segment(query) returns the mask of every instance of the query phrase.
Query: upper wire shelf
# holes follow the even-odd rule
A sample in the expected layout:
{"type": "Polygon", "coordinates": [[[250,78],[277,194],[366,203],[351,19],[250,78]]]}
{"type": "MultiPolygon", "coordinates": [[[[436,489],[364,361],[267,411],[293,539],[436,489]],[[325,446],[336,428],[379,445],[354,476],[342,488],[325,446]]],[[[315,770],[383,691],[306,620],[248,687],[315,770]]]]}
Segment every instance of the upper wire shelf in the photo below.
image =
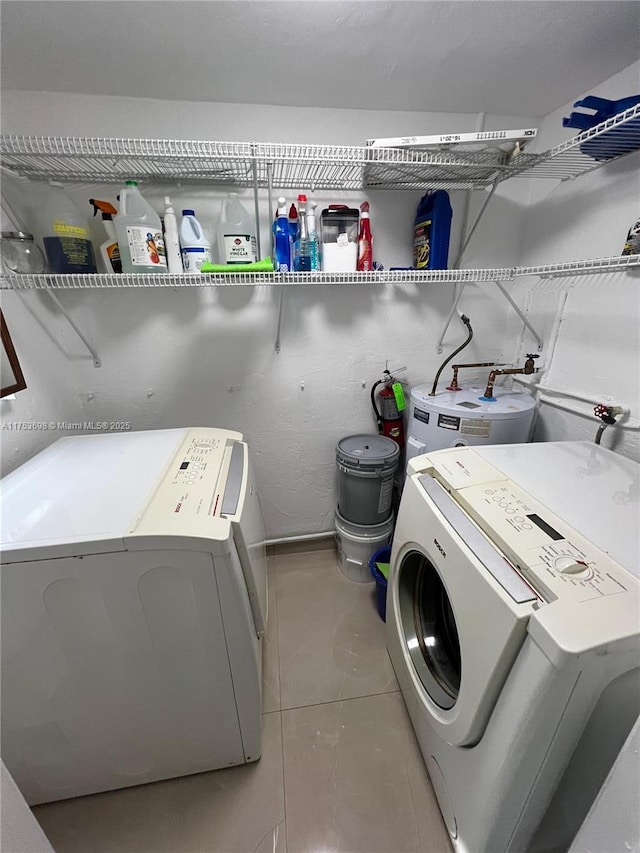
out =
{"type": "Polygon", "coordinates": [[[383,189],[418,189],[424,187],[447,187],[451,189],[481,188],[492,184],[508,165],[509,155],[501,151],[467,153],[454,151],[434,152],[327,145],[169,140],[54,137],[32,137],[5,135],[0,138],[1,165],[10,172],[35,179],[49,179],[102,183],[121,182],[127,179],[158,182],[173,180],[187,183],[205,181],[242,187],[257,185],[289,189],[299,188],[356,190],[369,187],[383,189]]]}
{"type": "Polygon", "coordinates": [[[55,179],[75,182],[120,183],[127,179],[152,182],[175,181],[189,183],[206,181],[222,185],[272,187],[286,189],[337,190],[386,189],[481,189],[511,177],[534,177],[566,180],[640,147],[640,108],[639,104],[541,154],[504,152],[499,149],[470,152],[453,146],[448,150],[391,148],[277,143],[100,138],[0,136],[1,165],[7,171],[35,179],[55,179]]]}
{"type": "Polygon", "coordinates": [[[195,275],[153,274],[136,274],[4,275],[0,276],[0,290],[95,289],[114,288],[198,288],[215,286],[302,285],[337,285],[414,284],[418,285],[476,283],[507,281],[523,276],[554,277],[618,272],[640,267],[640,256],[624,256],[533,267],[527,267],[418,271],[413,270],[381,271],[366,273],[327,273],[317,272],[295,273],[224,273],[195,275]]]}

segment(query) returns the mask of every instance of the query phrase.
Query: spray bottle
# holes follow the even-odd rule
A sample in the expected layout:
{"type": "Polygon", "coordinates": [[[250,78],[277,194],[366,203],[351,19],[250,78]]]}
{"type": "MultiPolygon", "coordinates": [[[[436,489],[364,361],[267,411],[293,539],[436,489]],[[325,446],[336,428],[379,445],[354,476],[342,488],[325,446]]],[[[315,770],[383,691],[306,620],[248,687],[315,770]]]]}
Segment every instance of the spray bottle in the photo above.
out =
{"type": "Polygon", "coordinates": [[[101,272],[112,273],[122,273],[122,267],[119,247],[117,241],[115,227],[112,220],[113,215],[117,215],[117,210],[111,203],[93,198],[89,200],[94,209],[94,218],[99,210],[102,215],[102,219],[103,225],[107,234],[107,240],[100,245],[98,264],[101,272]]]}
{"type": "Polygon", "coordinates": [[[358,250],[357,271],[365,272],[369,272],[373,270],[372,239],[369,214],[369,202],[363,202],[360,206],[361,215],[360,218],[360,230],[358,238],[358,250]]]}
{"type": "Polygon", "coordinates": [[[321,268],[320,243],[316,225],[315,211],[318,205],[314,200],[308,202],[307,207],[307,222],[309,245],[309,252],[311,260],[310,270],[318,272],[321,268]]]}
{"type": "Polygon", "coordinates": [[[305,194],[299,194],[297,199],[298,203],[298,212],[299,222],[298,233],[294,248],[294,270],[302,272],[311,270],[311,262],[308,226],[306,204],[307,206],[307,198],[305,194]]]}
{"type": "Polygon", "coordinates": [[[275,235],[275,272],[290,272],[292,267],[291,260],[291,244],[288,225],[286,201],[285,197],[278,197],[278,204],[275,235]]]}

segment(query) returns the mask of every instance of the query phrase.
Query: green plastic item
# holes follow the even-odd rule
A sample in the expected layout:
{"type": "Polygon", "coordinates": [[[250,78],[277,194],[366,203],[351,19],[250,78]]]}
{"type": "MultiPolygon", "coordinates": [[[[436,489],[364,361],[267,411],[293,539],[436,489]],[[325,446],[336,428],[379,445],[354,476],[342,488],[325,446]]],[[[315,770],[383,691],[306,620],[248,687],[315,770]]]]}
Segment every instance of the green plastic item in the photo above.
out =
{"type": "Polygon", "coordinates": [[[384,563],[376,562],[375,565],[378,570],[379,570],[386,580],[388,580],[389,576],[390,567],[390,563],[384,563]]]}
{"type": "Polygon", "coordinates": [[[267,257],[262,260],[255,262],[243,264],[213,264],[209,262],[204,262],[201,267],[200,273],[223,273],[246,272],[273,272],[274,268],[273,263],[270,257],[267,257]]]}

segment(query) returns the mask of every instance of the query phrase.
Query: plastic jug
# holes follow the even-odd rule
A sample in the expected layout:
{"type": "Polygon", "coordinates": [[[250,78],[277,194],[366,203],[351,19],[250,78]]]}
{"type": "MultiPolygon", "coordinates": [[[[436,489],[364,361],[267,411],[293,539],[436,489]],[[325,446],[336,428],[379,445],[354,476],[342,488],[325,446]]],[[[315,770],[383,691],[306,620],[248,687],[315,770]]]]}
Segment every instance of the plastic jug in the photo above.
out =
{"type": "Polygon", "coordinates": [[[125,188],[120,191],[120,209],[114,221],[120,252],[123,273],[164,273],[168,272],[160,217],[139,191],[136,181],[127,181],[125,188]]]}
{"type": "Polygon", "coordinates": [[[417,270],[447,269],[448,257],[451,227],[452,211],[448,193],[444,190],[439,190],[434,192],[430,191],[423,196],[418,206],[414,223],[414,265],[417,270]]]}
{"type": "Polygon", "coordinates": [[[350,208],[345,205],[330,205],[321,213],[322,256],[323,272],[355,272],[357,263],[357,251],[359,210],[350,208]]]}
{"type": "Polygon", "coordinates": [[[44,247],[50,272],[58,274],[83,273],[97,273],[94,249],[89,236],[88,219],[80,212],[59,182],[50,182],[46,197],[38,213],[39,226],[42,234],[44,247]]]}
{"type": "Polygon", "coordinates": [[[223,202],[221,215],[218,227],[218,248],[220,264],[239,264],[252,263],[257,260],[257,244],[253,219],[241,203],[235,193],[231,193],[229,198],[223,202]]]}
{"type": "Polygon", "coordinates": [[[180,243],[182,251],[182,261],[185,274],[198,274],[203,263],[211,261],[211,246],[200,223],[195,216],[195,211],[191,209],[183,209],[180,227],[180,243]]]}

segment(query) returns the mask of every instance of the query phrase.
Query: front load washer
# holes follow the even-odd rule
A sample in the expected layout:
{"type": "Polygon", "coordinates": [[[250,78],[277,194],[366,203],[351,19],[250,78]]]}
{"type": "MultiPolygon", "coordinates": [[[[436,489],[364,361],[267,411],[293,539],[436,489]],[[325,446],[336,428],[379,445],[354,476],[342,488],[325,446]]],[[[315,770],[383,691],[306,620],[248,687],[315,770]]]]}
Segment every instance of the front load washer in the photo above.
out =
{"type": "Polygon", "coordinates": [[[387,645],[453,846],[462,853],[501,853],[505,851],[566,851],[640,712],[640,604],[638,516],[640,465],[586,441],[445,449],[411,459],[393,541],[387,603],[387,645]]]}
{"type": "Polygon", "coordinates": [[[246,444],[239,432],[201,428],[63,437],[2,480],[1,516],[2,586],[2,758],[29,804],[41,803],[254,761],[261,754],[261,697],[262,637],[267,619],[264,529],[246,444]]]}

